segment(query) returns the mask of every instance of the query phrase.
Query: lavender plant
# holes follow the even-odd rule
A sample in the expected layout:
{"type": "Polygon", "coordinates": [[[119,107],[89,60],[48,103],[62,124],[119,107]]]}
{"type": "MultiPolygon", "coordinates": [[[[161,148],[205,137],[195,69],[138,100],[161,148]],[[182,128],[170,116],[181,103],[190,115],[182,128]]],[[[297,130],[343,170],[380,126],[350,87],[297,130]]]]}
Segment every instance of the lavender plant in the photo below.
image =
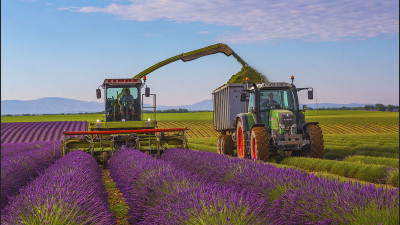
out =
{"type": "Polygon", "coordinates": [[[242,224],[265,224],[267,221],[259,214],[265,210],[265,203],[246,189],[238,191],[229,186],[213,183],[205,182],[206,180],[200,176],[177,168],[167,162],[156,159],[139,151],[130,149],[123,149],[118,152],[110,159],[109,168],[112,177],[123,194],[130,207],[129,214],[131,216],[128,221],[132,224],[242,224]]]}
{"type": "Polygon", "coordinates": [[[107,206],[107,195],[101,179],[101,170],[96,161],[90,154],[80,151],[74,151],[59,159],[27,186],[20,190],[20,194],[14,198],[11,204],[3,209],[1,220],[2,224],[99,224],[104,225],[111,224],[115,224],[115,218],[109,210],[107,206]]]}
{"type": "Polygon", "coordinates": [[[1,210],[9,203],[9,198],[18,194],[18,190],[41,173],[45,169],[61,157],[61,143],[57,142],[54,146],[54,142],[30,142],[28,143],[24,143],[2,144],[1,147],[6,146],[6,149],[2,149],[1,168],[1,210]]]}
{"type": "Polygon", "coordinates": [[[169,149],[163,154],[162,159],[169,162],[182,169],[202,176],[206,182],[213,182],[231,186],[238,190],[243,190],[247,188],[260,198],[265,200],[267,209],[263,215],[273,224],[332,224],[355,223],[359,221],[372,221],[376,224],[398,219],[398,213],[393,215],[393,211],[398,211],[399,205],[399,196],[398,189],[377,188],[373,185],[363,185],[355,183],[344,183],[315,176],[298,170],[281,168],[268,164],[223,156],[211,153],[177,149],[169,149]],[[374,216],[377,212],[382,216],[378,218],[374,216]],[[359,213],[367,210],[369,213],[359,213]]]}

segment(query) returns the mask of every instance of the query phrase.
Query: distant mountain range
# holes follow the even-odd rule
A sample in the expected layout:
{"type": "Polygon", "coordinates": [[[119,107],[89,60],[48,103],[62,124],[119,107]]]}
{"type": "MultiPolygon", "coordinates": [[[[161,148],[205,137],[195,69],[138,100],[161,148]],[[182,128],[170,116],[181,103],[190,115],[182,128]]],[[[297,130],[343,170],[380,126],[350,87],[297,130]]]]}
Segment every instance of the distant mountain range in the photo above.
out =
{"type": "MultiPolygon", "coordinates": [[[[49,114],[72,113],[88,113],[99,112],[104,111],[104,103],[100,103],[93,101],[82,101],[78,100],[54,97],[47,97],[34,100],[1,100],[1,115],[11,115],[34,114],[49,114]]],[[[189,110],[189,111],[212,110],[212,99],[206,100],[191,105],[169,106],[158,105],[156,110],[178,109],[180,108],[189,110]]],[[[145,106],[151,106],[146,104],[145,104],[145,106]]]]}
{"type": "MultiPolygon", "coordinates": [[[[93,101],[83,101],[71,99],[52,97],[48,97],[35,100],[1,100],[1,115],[43,114],[77,113],[86,113],[100,112],[104,110],[104,103],[100,103],[93,101]]],[[[213,103],[211,99],[209,99],[190,105],[168,106],[157,105],[157,110],[177,109],[182,108],[190,111],[213,110],[213,103]]],[[[360,104],[356,103],[348,104],[322,103],[318,103],[318,108],[329,108],[352,107],[362,107],[367,104],[360,104]]],[[[307,107],[317,108],[315,104],[307,104],[307,107]]],[[[299,108],[303,108],[301,104],[299,108]]]]}

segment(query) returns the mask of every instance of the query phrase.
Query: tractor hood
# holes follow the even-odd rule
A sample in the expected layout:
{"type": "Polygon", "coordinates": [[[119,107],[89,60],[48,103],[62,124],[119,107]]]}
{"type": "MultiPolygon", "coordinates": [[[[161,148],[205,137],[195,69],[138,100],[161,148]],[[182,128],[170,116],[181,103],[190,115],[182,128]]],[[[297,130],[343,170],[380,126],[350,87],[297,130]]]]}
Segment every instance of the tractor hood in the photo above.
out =
{"type": "Polygon", "coordinates": [[[269,121],[271,129],[274,129],[279,130],[279,134],[290,130],[291,127],[296,124],[296,120],[295,115],[291,111],[283,109],[275,109],[270,111],[270,117],[269,121]]]}

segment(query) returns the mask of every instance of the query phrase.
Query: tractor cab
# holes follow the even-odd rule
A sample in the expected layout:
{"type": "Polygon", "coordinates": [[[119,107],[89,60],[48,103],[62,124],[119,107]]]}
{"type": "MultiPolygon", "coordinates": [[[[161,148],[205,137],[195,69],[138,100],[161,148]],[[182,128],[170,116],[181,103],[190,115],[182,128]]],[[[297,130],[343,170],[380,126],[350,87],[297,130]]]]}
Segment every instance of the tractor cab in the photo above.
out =
{"type": "Polygon", "coordinates": [[[255,124],[263,124],[280,133],[287,131],[289,131],[292,126],[298,123],[296,119],[298,110],[298,105],[294,85],[283,82],[268,82],[270,83],[256,84],[249,89],[250,95],[248,109],[250,120],[249,119],[250,125],[255,124]]]}
{"type": "Polygon", "coordinates": [[[102,85],[104,89],[105,103],[105,114],[106,122],[119,121],[141,121],[141,93],[142,81],[139,79],[105,79],[102,85]]]}
{"type": "Polygon", "coordinates": [[[285,83],[266,83],[259,85],[259,96],[260,94],[258,105],[259,103],[261,122],[264,124],[268,124],[272,127],[274,127],[275,118],[280,114],[293,115],[293,124],[297,123],[294,116],[298,110],[293,93],[293,88],[291,84],[285,83]]]}

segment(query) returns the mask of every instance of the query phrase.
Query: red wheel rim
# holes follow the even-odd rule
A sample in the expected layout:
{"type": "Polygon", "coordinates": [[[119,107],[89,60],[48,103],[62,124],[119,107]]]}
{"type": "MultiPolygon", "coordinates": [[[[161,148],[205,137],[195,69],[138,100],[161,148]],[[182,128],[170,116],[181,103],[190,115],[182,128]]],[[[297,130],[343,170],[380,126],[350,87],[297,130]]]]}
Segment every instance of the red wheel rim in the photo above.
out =
{"type": "Polygon", "coordinates": [[[256,146],[256,141],[254,137],[252,139],[252,146],[253,158],[256,159],[257,159],[256,146]]]}
{"type": "Polygon", "coordinates": [[[243,136],[243,132],[241,127],[239,127],[238,130],[238,138],[237,136],[238,142],[238,154],[239,158],[243,158],[243,142],[244,144],[243,136]]]}

